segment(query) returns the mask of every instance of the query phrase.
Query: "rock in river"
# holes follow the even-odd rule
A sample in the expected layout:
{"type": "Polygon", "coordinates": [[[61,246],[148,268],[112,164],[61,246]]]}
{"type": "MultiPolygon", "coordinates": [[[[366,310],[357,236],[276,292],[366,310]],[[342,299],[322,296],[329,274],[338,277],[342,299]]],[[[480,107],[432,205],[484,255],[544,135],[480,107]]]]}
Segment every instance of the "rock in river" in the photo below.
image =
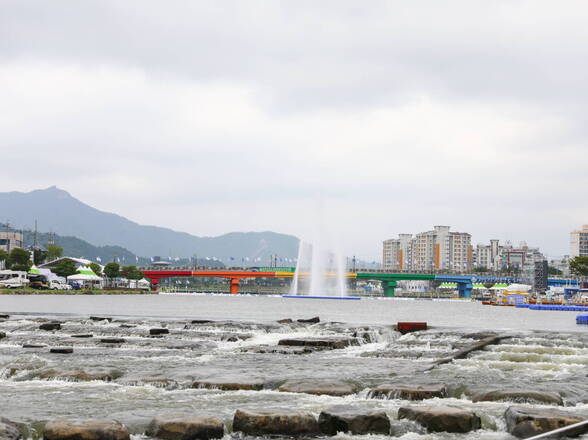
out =
{"type": "Polygon", "coordinates": [[[285,409],[264,410],[250,409],[239,409],[234,413],[233,426],[233,430],[242,432],[245,434],[257,436],[273,435],[296,436],[304,436],[315,435],[319,433],[319,428],[317,420],[311,413],[294,411],[285,409]]]}
{"type": "Polygon", "coordinates": [[[324,338],[299,338],[283,339],[278,342],[278,345],[311,347],[321,349],[341,349],[353,345],[359,345],[357,340],[353,338],[337,337],[326,337],[324,338]]]}
{"type": "Polygon", "coordinates": [[[217,389],[225,391],[248,390],[261,390],[264,385],[263,381],[255,379],[250,380],[244,379],[242,380],[238,379],[234,380],[230,379],[208,379],[204,380],[197,380],[192,383],[192,388],[200,388],[217,389]]]}
{"type": "Polygon", "coordinates": [[[328,435],[334,435],[340,432],[349,432],[355,435],[369,434],[371,433],[388,435],[390,432],[390,420],[384,411],[380,410],[373,410],[358,408],[348,405],[338,405],[326,409],[321,412],[318,419],[321,432],[328,435]]]}
{"type": "Polygon", "coordinates": [[[2,339],[6,337],[6,333],[4,332],[0,332],[0,339],[2,339]]]}
{"type": "Polygon", "coordinates": [[[112,337],[114,338],[104,338],[100,339],[101,344],[102,343],[117,344],[124,343],[126,339],[122,338],[116,338],[112,337]]]}
{"type": "Polygon", "coordinates": [[[315,324],[320,322],[320,317],[316,316],[318,317],[308,318],[310,319],[298,319],[297,321],[301,323],[308,323],[315,324]]]}
{"type": "Polygon", "coordinates": [[[426,428],[431,432],[441,432],[464,433],[481,428],[481,419],[473,412],[456,408],[446,407],[418,406],[414,407],[403,407],[399,408],[398,415],[398,419],[407,419],[415,421],[426,428]]]}
{"type": "Polygon", "coordinates": [[[56,322],[52,322],[50,323],[44,323],[39,326],[39,329],[49,331],[57,330],[61,329],[61,324],[56,322]]]}
{"type": "MultiPolygon", "coordinates": [[[[533,436],[582,421],[582,417],[575,416],[564,411],[555,409],[543,408],[510,407],[505,411],[505,416],[508,432],[516,437],[525,438],[533,436]]],[[[566,433],[567,437],[577,436],[588,431],[588,426],[585,426],[566,433]]]]}
{"type": "Polygon", "coordinates": [[[279,387],[279,391],[283,392],[302,393],[317,395],[343,396],[356,393],[354,389],[351,385],[343,382],[311,380],[301,380],[299,381],[288,381],[279,387]]]}
{"type": "Polygon", "coordinates": [[[45,426],[43,437],[46,440],[129,440],[130,436],[127,428],[123,425],[117,422],[101,421],[95,421],[91,420],[85,421],[74,421],[62,419],[49,421],[45,426]]]}
{"type": "Polygon", "coordinates": [[[224,434],[224,425],[222,421],[216,418],[196,416],[186,417],[158,416],[152,420],[147,430],[146,435],[166,440],[205,440],[218,438],[222,438],[224,434]]]}
{"type": "Polygon", "coordinates": [[[447,396],[447,391],[446,386],[441,384],[435,385],[420,385],[408,386],[397,384],[384,384],[370,390],[368,397],[373,398],[396,399],[411,400],[420,400],[429,399],[437,397],[442,398],[447,396]]]}
{"type": "Polygon", "coordinates": [[[39,379],[57,379],[80,382],[91,381],[103,381],[110,382],[113,378],[113,374],[109,372],[88,372],[80,370],[70,371],[65,371],[53,369],[45,369],[39,373],[39,379]]]}
{"type": "Polygon", "coordinates": [[[19,440],[21,437],[21,435],[16,424],[10,420],[0,417],[0,440],[19,440]]]}
{"type": "Polygon", "coordinates": [[[50,353],[63,354],[69,354],[73,353],[73,348],[71,347],[55,347],[50,349],[50,353]]]}
{"type": "Polygon", "coordinates": [[[153,328],[149,330],[150,335],[158,335],[169,334],[169,329],[165,328],[153,328]]]}
{"type": "Polygon", "coordinates": [[[556,405],[563,405],[563,400],[559,394],[528,390],[512,390],[508,391],[496,390],[490,391],[480,391],[472,394],[471,398],[473,402],[488,401],[511,401],[519,403],[530,403],[556,405]]]}

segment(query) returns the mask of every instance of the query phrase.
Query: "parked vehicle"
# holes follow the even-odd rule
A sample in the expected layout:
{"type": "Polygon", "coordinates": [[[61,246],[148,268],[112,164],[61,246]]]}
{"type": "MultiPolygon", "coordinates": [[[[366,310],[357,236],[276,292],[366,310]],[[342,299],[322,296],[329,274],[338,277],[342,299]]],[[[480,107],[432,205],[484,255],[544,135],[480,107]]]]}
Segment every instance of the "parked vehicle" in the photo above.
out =
{"type": "Polygon", "coordinates": [[[21,271],[2,270],[4,271],[0,271],[0,288],[22,288],[26,287],[29,283],[26,272],[21,271]]]}
{"type": "Polygon", "coordinates": [[[34,288],[32,289],[46,290],[50,288],[49,286],[49,282],[46,276],[42,275],[38,275],[34,274],[35,275],[29,275],[29,278],[30,282],[29,287],[34,288]]]}
{"type": "Polygon", "coordinates": [[[50,280],[49,281],[49,289],[54,290],[71,290],[72,288],[71,286],[64,281],[59,279],[52,279],[50,280]]]}

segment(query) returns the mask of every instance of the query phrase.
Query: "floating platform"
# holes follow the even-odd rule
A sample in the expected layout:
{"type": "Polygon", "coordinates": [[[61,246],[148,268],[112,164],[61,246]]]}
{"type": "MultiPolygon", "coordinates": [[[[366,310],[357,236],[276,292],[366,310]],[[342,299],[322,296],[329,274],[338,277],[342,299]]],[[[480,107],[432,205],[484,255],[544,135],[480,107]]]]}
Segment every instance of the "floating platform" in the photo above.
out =
{"type": "Polygon", "coordinates": [[[583,324],[588,325],[588,314],[583,314],[585,315],[578,315],[576,318],[576,323],[579,324],[583,324]]]}
{"type": "Polygon", "coordinates": [[[588,312],[588,306],[570,305],[556,305],[538,304],[528,306],[529,310],[537,310],[560,311],[584,311],[588,312]]]}
{"type": "Polygon", "coordinates": [[[288,298],[309,299],[319,299],[340,300],[360,300],[361,298],[362,297],[350,296],[343,297],[341,296],[318,296],[296,295],[282,295],[282,298],[288,298]]]}

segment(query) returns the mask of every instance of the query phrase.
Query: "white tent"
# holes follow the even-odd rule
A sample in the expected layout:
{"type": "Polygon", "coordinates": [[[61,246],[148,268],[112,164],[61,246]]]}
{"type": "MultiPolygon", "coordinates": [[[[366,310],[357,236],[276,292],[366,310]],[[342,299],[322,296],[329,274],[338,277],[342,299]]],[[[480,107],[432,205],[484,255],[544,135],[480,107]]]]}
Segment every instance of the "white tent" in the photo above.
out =
{"type": "Polygon", "coordinates": [[[67,277],[68,281],[76,281],[80,282],[86,286],[99,287],[101,286],[102,278],[96,275],[88,266],[82,266],[78,269],[78,273],[67,277]]]}

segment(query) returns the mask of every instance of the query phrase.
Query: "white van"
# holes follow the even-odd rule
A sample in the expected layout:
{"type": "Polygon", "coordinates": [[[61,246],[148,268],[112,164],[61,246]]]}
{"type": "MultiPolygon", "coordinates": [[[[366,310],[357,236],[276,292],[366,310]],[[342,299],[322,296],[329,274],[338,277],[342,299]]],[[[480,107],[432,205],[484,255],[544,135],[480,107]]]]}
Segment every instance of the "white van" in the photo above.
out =
{"type": "Polygon", "coordinates": [[[65,282],[65,280],[57,278],[58,279],[53,279],[49,280],[49,289],[52,290],[71,290],[72,287],[65,282]]]}
{"type": "Polygon", "coordinates": [[[27,273],[23,271],[2,270],[0,273],[0,288],[22,288],[26,287],[30,282],[27,277],[27,273]]]}

